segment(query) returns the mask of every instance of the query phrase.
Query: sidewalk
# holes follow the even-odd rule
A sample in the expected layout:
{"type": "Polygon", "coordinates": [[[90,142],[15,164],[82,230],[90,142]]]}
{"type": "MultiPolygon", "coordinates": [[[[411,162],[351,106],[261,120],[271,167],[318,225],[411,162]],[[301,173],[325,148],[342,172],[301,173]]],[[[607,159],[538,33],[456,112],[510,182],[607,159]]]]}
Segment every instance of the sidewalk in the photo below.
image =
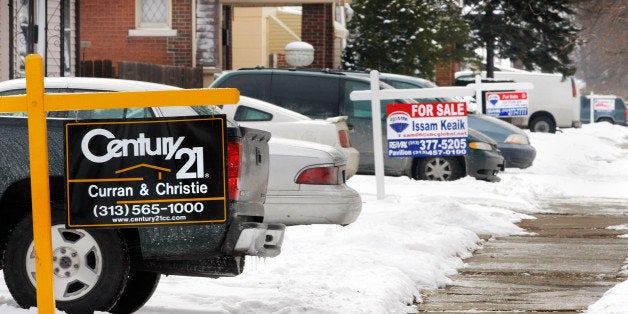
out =
{"type": "MultiPolygon", "coordinates": [[[[463,312],[477,313],[502,311],[535,312],[582,312],[591,304],[598,300],[606,291],[626,278],[619,275],[622,266],[628,255],[628,239],[617,238],[619,231],[604,229],[608,226],[628,223],[628,217],[624,215],[585,215],[586,208],[577,208],[578,214],[536,215],[537,220],[524,220],[519,225],[528,231],[538,233],[534,236],[506,237],[488,241],[484,248],[467,260],[468,267],[461,269],[459,275],[453,278],[455,284],[442,290],[425,291],[425,302],[418,305],[420,312],[463,312]]],[[[587,208],[592,212],[599,209],[587,208]]]]}

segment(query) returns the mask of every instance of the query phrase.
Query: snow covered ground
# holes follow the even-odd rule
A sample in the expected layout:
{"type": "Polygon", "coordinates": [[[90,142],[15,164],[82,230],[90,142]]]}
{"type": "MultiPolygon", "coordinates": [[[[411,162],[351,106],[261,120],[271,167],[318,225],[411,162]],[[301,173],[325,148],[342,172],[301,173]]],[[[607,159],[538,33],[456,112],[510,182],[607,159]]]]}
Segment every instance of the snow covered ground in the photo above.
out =
{"type": "MultiPolygon", "coordinates": [[[[548,202],[562,202],[619,204],[628,205],[628,128],[603,123],[592,126],[586,125],[581,129],[568,129],[556,134],[529,134],[538,156],[533,166],[525,170],[507,169],[499,183],[489,183],[466,178],[453,182],[431,182],[417,181],[404,177],[387,177],[385,181],[386,197],[382,201],[376,198],[375,180],[374,176],[355,176],[347,183],[361,193],[363,202],[362,214],[355,223],[347,227],[322,225],[288,227],[281,255],[271,259],[247,259],[244,273],[238,277],[215,279],[173,276],[163,277],[154,295],[138,313],[402,313],[413,312],[412,302],[421,300],[420,289],[435,289],[451,283],[449,277],[466,264],[462,261],[483,245],[479,235],[507,236],[526,233],[515,224],[523,219],[533,219],[534,213],[544,212],[548,202]]],[[[626,313],[628,306],[628,280],[609,290],[602,299],[589,307],[589,313],[626,313]]],[[[35,309],[27,310],[19,309],[13,300],[0,273],[0,313],[36,313],[35,309]]],[[[607,227],[625,231],[628,237],[628,224],[607,227]]],[[[628,278],[628,258],[623,271],[628,278]]]]}

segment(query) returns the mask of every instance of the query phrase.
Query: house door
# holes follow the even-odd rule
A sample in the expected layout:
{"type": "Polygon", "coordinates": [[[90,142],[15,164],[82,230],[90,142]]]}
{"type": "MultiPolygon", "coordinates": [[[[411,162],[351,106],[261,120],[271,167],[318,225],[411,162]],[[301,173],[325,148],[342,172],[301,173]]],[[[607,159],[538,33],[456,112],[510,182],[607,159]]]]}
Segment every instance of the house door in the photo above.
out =
{"type": "Polygon", "coordinates": [[[68,76],[72,74],[73,55],[72,50],[72,43],[75,35],[73,31],[74,27],[73,13],[75,0],[8,0],[8,10],[0,13],[0,20],[8,31],[0,30],[2,42],[8,42],[8,49],[4,44],[0,51],[1,64],[0,77],[13,78],[25,77],[25,59],[28,54],[36,53],[37,51],[44,50],[44,71],[46,76],[68,76]],[[45,39],[42,43],[38,42],[38,31],[45,31],[45,39]],[[37,21],[38,12],[43,10],[45,16],[43,21],[37,21]],[[37,45],[42,45],[37,50],[37,45]]]}
{"type": "Polygon", "coordinates": [[[9,41],[10,52],[9,57],[10,78],[24,77],[25,73],[25,65],[24,61],[26,56],[34,52],[37,33],[34,18],[35,11],[34,5],[34,1],[23,0],[11,1],[9,3],[9,18],[11,22],[9,25],[9,33],[12,37],[9,41]]]}

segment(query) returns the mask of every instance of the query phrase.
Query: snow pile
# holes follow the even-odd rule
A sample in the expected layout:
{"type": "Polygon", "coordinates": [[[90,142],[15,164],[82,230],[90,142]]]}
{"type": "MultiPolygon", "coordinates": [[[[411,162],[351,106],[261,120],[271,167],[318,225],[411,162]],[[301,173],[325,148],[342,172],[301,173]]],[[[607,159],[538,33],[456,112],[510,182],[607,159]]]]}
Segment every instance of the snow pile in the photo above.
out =
{"type": "MultiPolygon", "coordinates": [[[[466,178],[453,182],[433,182],[417,181],[404,177],[385,177],[386,199],[377,200],[374,176],[355,176],[347,183],[362,194],[363,212],[355,223],[346,227],[331,225],[296,226],[288,228],[281,255],[267,260],[248,258],[244,273],[237,277],[215,279],[173,276],[163,277],[153,297],[139,313],[386,313],[404,313],[416,311],[412,302],[421,301],[421,289],[437,289],[451,283],[449,277],[464,265],[464,259],[481,247],[485,238],[527,233],[515,224],[524,219],[532,219],[532,214],[546,211],[547,205],[568,202],[603,203],[612,210],[614,204],[621,204],[617,210],[626,209],[628,180],[628,128],[601,123],[579,129],[568,129],[556,134],[529,134],[538,157],[529,169],[507,169],[499,183],[489,183],[466,178]]],[[[590,313],[616,313],[627,308],[628,283],[624,282],[609,291],[604,298],[589,308],[590,313]]],[[[30,312],[17,308],[0,276],[0,313],[26,313],[30,312]]],[[[608,226],[620,230],[626,230],[625,226],[608,226]]]]}
{"type": "Polygon", "coordinates": [[[604,294],[603,298],[598,301],[589,307],[585,313],[590,314],[620,314],[628,312],[628,281],[625,281],[612,288],[604,294]]]}

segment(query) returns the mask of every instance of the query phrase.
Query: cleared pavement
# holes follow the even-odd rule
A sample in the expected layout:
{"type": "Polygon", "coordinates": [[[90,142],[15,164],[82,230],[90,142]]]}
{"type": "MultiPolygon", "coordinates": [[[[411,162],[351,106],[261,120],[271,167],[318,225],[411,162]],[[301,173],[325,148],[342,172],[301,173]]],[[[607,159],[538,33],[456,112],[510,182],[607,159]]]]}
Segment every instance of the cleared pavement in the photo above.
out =
{"type": "Polygon", "coordinates": [[[551,204],[560,213],[535,215],[536,219],[522,221],[519,225],[527,231],[537,233],[532,236],[515,236],[491,239],[467,261],[468,266],[460,270],[459,275],[453,277],[454,284],[444,289],[423,292],[423,303],[417,305],[420,312],[465,312],[469,313],[522,312],[580,312],[596,301],[609,289],[618,283],[628,279],[620,273],[628,258],[628,239],[616,237],[627,232],[605,228],[609,226],[628,224],[628,205],[624,204],[600,207],[592,204],[583,205],[551,204]]]}

